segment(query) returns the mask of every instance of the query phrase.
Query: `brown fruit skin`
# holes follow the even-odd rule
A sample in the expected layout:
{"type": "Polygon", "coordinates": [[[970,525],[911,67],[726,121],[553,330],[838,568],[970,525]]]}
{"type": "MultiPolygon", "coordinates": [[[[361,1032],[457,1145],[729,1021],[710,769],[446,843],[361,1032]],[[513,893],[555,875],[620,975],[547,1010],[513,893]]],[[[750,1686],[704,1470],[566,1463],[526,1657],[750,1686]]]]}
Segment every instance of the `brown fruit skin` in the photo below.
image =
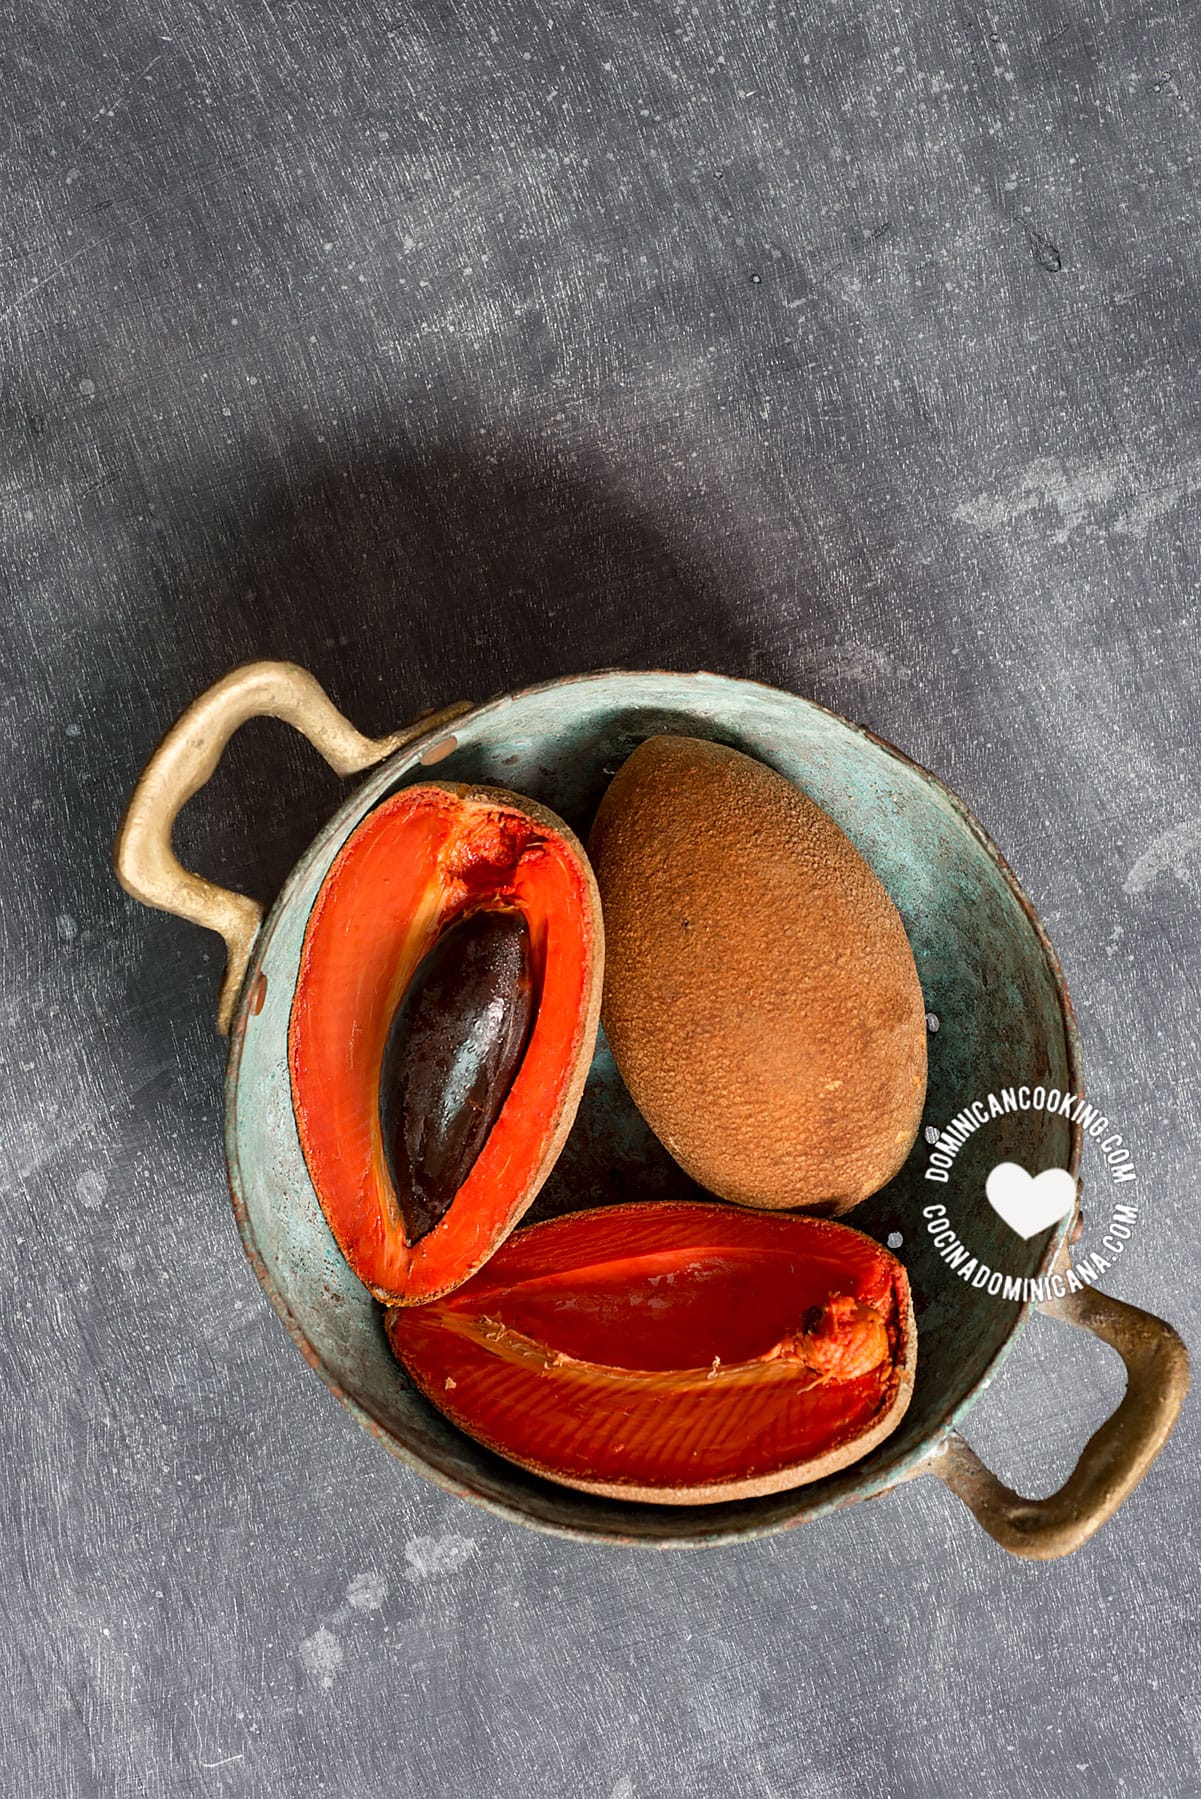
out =
{"type": "Polygon", "coordinates": [[[917,1136],[926,1093],[926,1008],[901,916],[880,881],[836,824],[808,796],[769,767],[724,745],[664,735],[643,742],[612,780],[595,820],[588,848],[601,894],[607,945],[602,1021],[619,1068],[638,1109],[677,1161],[704,1188],[733,1203],[770,1209],[813,1208],[837,1217],[880,1188],[901,1168],[917,1136]]]}

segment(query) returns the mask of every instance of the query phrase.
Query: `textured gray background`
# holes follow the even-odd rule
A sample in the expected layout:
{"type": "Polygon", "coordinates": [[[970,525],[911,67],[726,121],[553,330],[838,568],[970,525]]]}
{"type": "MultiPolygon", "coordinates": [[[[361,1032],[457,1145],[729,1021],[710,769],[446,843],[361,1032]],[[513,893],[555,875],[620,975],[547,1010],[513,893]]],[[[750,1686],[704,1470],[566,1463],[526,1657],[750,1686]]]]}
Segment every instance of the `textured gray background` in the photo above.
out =
{"type": "MultiPolygon", "coordinates": [[[[245,656],[287,653],[312,667],[364,729],[390,729],[421,707],[600,664],[708,666],[776,681],[868,722],[956,785],[990,825],[1048,920],[1080,1012],[1087,1080],[1138,1145],[1145,1224],[1109,1285],[1200,1337],[1196,1189],[1201,811],[1196,589],[1201,458],[1197,6],[1073,0],[882,5],[507,0],[27,2],[3,29],[0,379],[4,682],[2,1549],[1,1789],[5,1795],[502,1795],[506,1799],[859,1799],[859,1795],[1201,1793],[1197,1405],[1120,1518],[1072,1560],[1042,1568],[1009,1560],[931,1480],[762,1547],[662,1557],[548,1542],[460,1505],[392,1464],[304,1368],[242,1260],[222,1181],[215,942],[122,899],[107,866],[119,806],[160,730],[204,685],[245,656]]],[[[249,726],[180,832],[194,864],[268,898],[341,789],[283,727],[249,726]]],[[[1122,1388],[1116,1357],[1038,1319],[968,1431],[1004,1477],[1049,1492],[1122,1388]]]]}

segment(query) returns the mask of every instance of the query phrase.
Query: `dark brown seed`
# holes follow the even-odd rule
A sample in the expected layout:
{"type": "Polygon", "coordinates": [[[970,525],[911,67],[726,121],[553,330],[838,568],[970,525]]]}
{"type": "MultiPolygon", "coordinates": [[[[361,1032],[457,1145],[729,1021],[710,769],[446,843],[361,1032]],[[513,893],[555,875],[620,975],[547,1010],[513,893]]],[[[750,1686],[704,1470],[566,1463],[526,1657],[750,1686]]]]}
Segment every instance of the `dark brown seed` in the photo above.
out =
{"type": "Polygon", "coordinates": [[[389,1030],[381,1077],[381,1123],[385,1152],[408,1241],[413,1244],[438,1224],[467,1178],[498,1117],[520,1065],[532,1024],[533,1002],[529,929],[524,915],[514,910],[479,910],[453,924],[436,941],[417,968],[389,1030]]]}

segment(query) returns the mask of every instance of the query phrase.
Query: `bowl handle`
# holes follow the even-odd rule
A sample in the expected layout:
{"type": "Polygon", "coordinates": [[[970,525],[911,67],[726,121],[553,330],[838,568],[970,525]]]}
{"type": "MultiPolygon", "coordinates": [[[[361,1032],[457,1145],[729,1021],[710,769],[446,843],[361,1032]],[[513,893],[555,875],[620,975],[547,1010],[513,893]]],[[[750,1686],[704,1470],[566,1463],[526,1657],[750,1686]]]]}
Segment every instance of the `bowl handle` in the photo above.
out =
{"type": "Polygon", "coordinates": [[[1090,1286],[1042,1304],[1039,1309],[1095,1334],[1120,1353],[1127,1372],[1127,1390],[1118,1408],[1088,1440],[1070,1477],[1057,1492],[1042,1500],[1028,1500],[1001,1483],[957,1432],[951,1431],[944,1448],[926,1466],[967,1504],[985,1530],[1006,1550],[1026,1558],[1050,1561],[1079,1548],[1117,1511],[1149,1469],[1167,1441],[1186,1396],[1190,1380],[1188,1351],[1175,1329],[1157,1317],[1090,1286]]]}
{"type": "Polygon", "coordinates": [[[296,664],[263,660],[240,666],[206,691],[177,720],[152,755],[129,801],[114,847],[114,868],[121,884],[135,899],[218,932],[226,942],[227,960],[218,1003],[217,1030],[227,1035],[264,908],[248,896],[220,887],[181,867],[172,847],[173,826],[180,809],[211,777],[230,738],[245,721],[263,716],[281,719],[301,731],[339,775],[346,776],[373,766],[406,743],[466,709],[465,703],[447,708],[380,740],[365,737],[337,710],[314,677],[296,664]]]}

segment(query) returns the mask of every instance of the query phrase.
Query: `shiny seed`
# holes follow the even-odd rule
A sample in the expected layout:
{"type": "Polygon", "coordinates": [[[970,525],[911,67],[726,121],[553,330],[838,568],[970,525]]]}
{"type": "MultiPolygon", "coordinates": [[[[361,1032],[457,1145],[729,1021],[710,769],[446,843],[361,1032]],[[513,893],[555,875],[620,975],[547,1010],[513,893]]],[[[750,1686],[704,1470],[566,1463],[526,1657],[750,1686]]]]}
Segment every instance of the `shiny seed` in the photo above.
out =
{"type": "Polygon", "coordinates": [[[498,1118],[524,1055],[534,1012],[529,929],[524,916],[513,908],[476,911],[445,929],[419,965],[390,1028],[381,1077],[381,1123],[385,1152],[408,1241],[415,1244],[440,1222],[469,1175],[498,1118]]]}

